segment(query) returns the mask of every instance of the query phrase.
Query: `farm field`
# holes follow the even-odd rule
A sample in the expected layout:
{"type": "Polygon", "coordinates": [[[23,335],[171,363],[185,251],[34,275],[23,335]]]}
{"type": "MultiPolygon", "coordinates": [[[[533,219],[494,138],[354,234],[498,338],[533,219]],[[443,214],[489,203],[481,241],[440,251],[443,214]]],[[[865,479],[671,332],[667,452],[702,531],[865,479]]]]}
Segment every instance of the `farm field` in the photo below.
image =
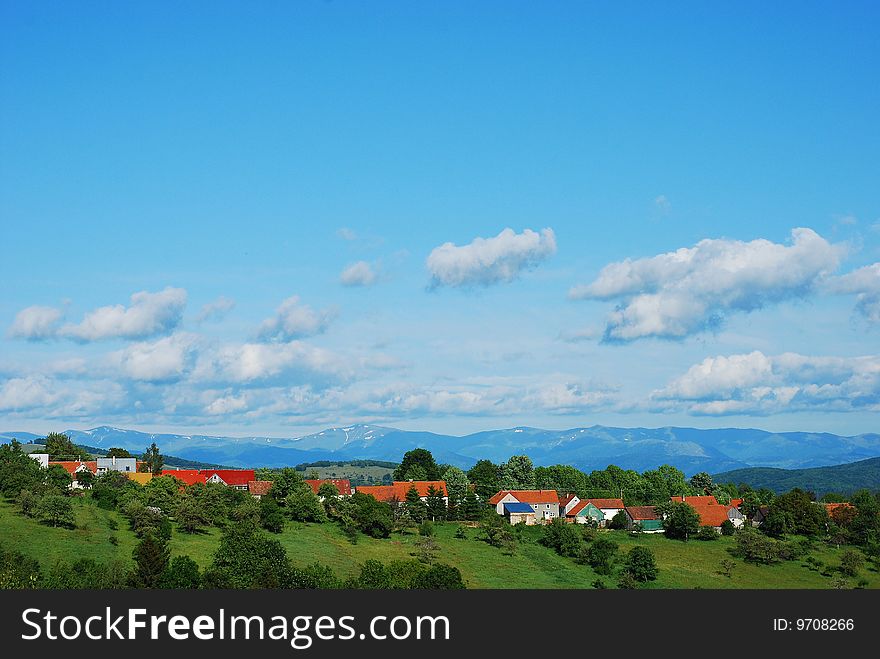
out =
{"type": "MultiPolygon", "coordinates": [[[[510,556],[478,539],[479,529],[466,528],[467,539],[454,538],[458,523],[449,522],[435,526],[438,549],[437,560],[459,568],[468,588],[589,588],[599,578],[612,588],[616,582],[615,577],[600,576],[587,566],[580,565],[539,544],[540,527],[525,528],[514,555],[510,556]]],[[[607,535],[617,542],[622,553],[637,545],[647,546],[655,553],[659,571],[658,579],[649,588],[759,588],[831,588],[834,578],[809,569],[801,559],[768,566],[751,565],[737,559],[729,577],[720,574],[720,561],[732,558],[727,550],[734,545],[731,538],[723,537],[711,542],[692,541],[687,543],[665,539],[662,535],[631,536],[623,531],[607,531],[607,535]]],[[[98,508],[86,498],[75,501],[77,529],[52,528],[19,514],[14,505],[0,501],[0,543],[8,549],[14,549],[39,560],[45,569],[58,560],[70,562],[85,557],[101,561],[120,560],[129,562],[137,540],[120,514],[98,508]],[[110,543],[111,536],[117,539],[117,545],[110,543]]],[[[295,564],[302,566],[318,561],[330,567],[341,577],[357,574],[360,563],[368,559],[387,561],[413,558],[417,536],[411,533],[399,534],[380,540],[361,535],[353,546],[334,524],[287,523],[283,533],[272,536],[280,541],[295,564]]],[[[221,534],[216,528],[192,535],[174,531],[170,545],[173,555],[188,554],[203,568],[209,564],[221,534]]],[[[811,555],[827,565],[837,565],[843,550],[817,543],[811,555]]],[[[880,573],[863,568],[858,579],[867,579],[869,588],[880,588],[880,573]]]]}

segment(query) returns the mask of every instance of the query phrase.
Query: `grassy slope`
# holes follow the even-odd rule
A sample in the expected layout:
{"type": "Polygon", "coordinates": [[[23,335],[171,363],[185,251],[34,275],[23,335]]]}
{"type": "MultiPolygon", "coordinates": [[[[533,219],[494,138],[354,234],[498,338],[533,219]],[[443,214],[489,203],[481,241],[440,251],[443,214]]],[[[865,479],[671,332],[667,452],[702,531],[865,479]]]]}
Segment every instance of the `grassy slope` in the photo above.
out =
{"type": "MultiPolygon", "coordinates": [[[[769,566],[753,566],[737,560],[731,579],[717,574],[721,560],[730,557],[727,550],[732,544],[730,537],[711,542],[692,541],[686,544],[657,535],[630,536],[622,532],[610,532],[624,552],[638,544],[649,546],[656,555],[660,576],[652,588],[829,588],[833,579],[805,568],[800,560],[769,566]]],[[[530,541],[520,543],[515,556],[505,556],[498,550],[476,540],[477,529],[467,529],[468,540],[453,538],[457,524],[436,525],[439,549],[438,560],[458,567],[470,588],[589,588],[598,576],[588,567],[579,565],[537,544],[540,528],[526,529],[530,541]]],[[[85,501],[77,501],[77,530],[50,528],[22,516],[9,504],[0,502],[0,541],[5,546],[38,558],[46,567],[58,559],[72,561],[85,556],[105,561],[115,558],[128,561],[136,541],[123,519],[116,513],[99,509],[85,501]],[[118,531],[108,529],[111,518],[119,523],[118,531]],[[113,546],[108,539],[113,534],[119,539],[119,546],[113,546]]],[[[357,545],[351,545],[335,525],[287,524],[284,533],[277,536],[295,563],[304,565],[318,561],[330,566],[340,577],[356,573],[359,563],[369,558],[385,561],[410,558],[416,536],[407,534],[379,540],[361,536],[357,545]]],[[[213,529],[205,533],[190,535],[175,532],[171,544],[172,554],[188,554],[203,567],[209,564],[220,533],[213,529]]],[[[819,544],[812,555],[827,564],[838,565],[841,551],[819,544]]],[[[880,588],[880,574],[864,569],[859,576],[869,580],[871,588],[880,588]]],[[[611,586],[616,581],[613,577],[601,577],[611,586]]]]}

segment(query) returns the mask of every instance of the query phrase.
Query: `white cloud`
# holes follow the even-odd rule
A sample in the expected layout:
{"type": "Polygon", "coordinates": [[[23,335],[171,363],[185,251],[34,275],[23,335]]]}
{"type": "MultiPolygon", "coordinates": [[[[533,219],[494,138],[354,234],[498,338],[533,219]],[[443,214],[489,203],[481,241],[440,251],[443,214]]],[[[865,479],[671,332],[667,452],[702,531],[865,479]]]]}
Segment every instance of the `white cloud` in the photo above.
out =
{"type": "Polygon", "coordinates": [[[752,311],[774,303],[807,296],[836,268],[843,254],[843,247],[829,243],[809,228],[797,228],[792,231],[792,245],[784,245],[761,239],[746,242],[723,239],[705,239],[692,247],[637,260],[628,259],[605,266],[593,283],[572,288],[568,297],[575,299],[616,300],[620,306],[607,317],[604,339],[608,341],[631,341],[646,337],[681,338],[719,325],[727,313],[752,311]]]}
{"type": "Polygon", "coordinates": [[[358,237],[356,232],[349,228],[343,227],[336,230],[336,236],[341,239],[347,241],[356,241],[358,237]]]}
{"type": "Polygon", "coordinates": [[[196,346],[197,339],[194,335],[181,333],[169,336],[150,342],[138,342],[110,355],[109,360],[125,377],[135,380],[153,382],[175,380],[184,376],[196,346]]]}
{"type": "Polygon", "coordinates": [[[456,287],[485,286],[514,280],[522,271],[535,267],[556,252],[556,243],[554,231],[548,227],[539,233],[526,228],[520,235],[507,228],[493,238],[476,238],[469,244],[460,247],[448,242],[432,250],[427,259],[426,264],[432,279],[432,286],[449,286],[456,287]]]}
{"type": "Polygon", "coordinates": [[[195,320],[200,323],[208,321],[215,321],[220,320],[235,307],[235,301],[224,296],[220,296],[215,301],[204,304],[195,320]]]}
{"type": "Polygon", "coordinates": [[[59,329],[58,335],[84,342],[115,338],[134,339],[141,339],[172,331],[180,322],[187,298],[185,289],[168,287],[162,291],[154,293],[143,291],[132,294],[130,306],[117,305],[101,307],[86,314],[83,320],[78,324],[68,324],[59,329]]]}
{"type": "Polygon", "coordinates": [[[792,353],[771,356],[755,351],[751,353],[707,358],[670,382],[666,387],[652,393],[651,398],[657,409],[682,410],[699,415],[724,415],[735,414],[764,415],[785,412],[808,411],[880,411],[880,356],[844,357],[808,356],[792,353]]]}
{"type": "Polygon", "coordinates": [[[660,212],[664,214],[668,213],[671,209],[671,203],[666,196],[661,194],[654,199],[654,205],[660,212]]]}
{"type": "Polygon", "coordinates": [[[243,411],[248,408],[247,398],[243,396],[226,395],[214,400],[204,408],[206,413],[213,416],[226,415],[243,411]]]}
{"type": "Polygon", "coordinates": [[[287,343],[248,343],[237,345],[227,345],[200,355],[193,372],[193,379],[198,380],[228,382],[241,384],[255,382],[283,376],[289,380],[299,372],[303,381],[317,376],[327,379],[338,379],[349,375],[349,369],[343,359],[334,353],[299,341],[292,341],[287,343]]]}
{"type": "Polygon", "coordinates": [[[56,308],[41,306],[32,306],[19,311],[8,331],[8,335],[12,338],[22,338],[30,340],[40,340],[53,337],[57,331],[59,322],[63,315],[62,311],[56,308]]]}
{"type": "Polygon", "coordinates": [[[345,286],[369,286],[376,283],[378,277],[376,272],[371,264],[365,261],[357,261],[344,269],[340,275],[340,283],[345,286]]]}
{"type": "Polygon", "coordinates": [[[335,317],[335,311],[328,309],[316,311],[306,304],[301,304],[299,296],[295,295],[284,300],[277,309],[275,316],[265,320],[260,326],[259,337],[265,340],[287,341],[293,339],[316,335],[324,332],[335,317]]]}
{"type": "Polygon", "coordinates": [[[0,411],[13,416],[29,413],[36,413],[45,418],[72,418],[92,415],[103,412],[117,412],[126,399],[125,389],[117,383],[109,381],[71,382],[58,380],[41,375],[32,375],[24,377],[9,379],[0,384],[0,411]]]}
{"type": "Polygon", "coordinates": [[[856,294],[856,310],[871,323],[880,323],[880,262],[857,269],[852,272],[836,277],[829,281],[828,286],[829,292],[841,294],[856,294]]]}

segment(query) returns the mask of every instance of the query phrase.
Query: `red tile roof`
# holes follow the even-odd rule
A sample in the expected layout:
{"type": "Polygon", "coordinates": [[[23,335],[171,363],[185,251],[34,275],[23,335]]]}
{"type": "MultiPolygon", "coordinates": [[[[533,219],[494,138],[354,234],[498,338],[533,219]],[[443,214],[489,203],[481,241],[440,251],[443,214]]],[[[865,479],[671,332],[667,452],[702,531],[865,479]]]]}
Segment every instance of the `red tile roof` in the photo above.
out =
{"type": "Polygon", "coordinates": [[[556,490],[501,490],[489,499],[490,504],[495,505],[510,493],[517,501],[523,503],[537,504],[540,503],[559,503],[559,498],[556,490]]]}
{"type": "Polygon", "coordinates": [[[209,480],[215,475],[219,477],[227,486],[246,486],[249,481],[255,480],[255,470],[227,470],[207,469],[200,472],[209,480]]]}
{"type": "Polygon", "coordinates": [[[700,505],[719,505],[719,504],[715,497],[711,495],[704,496],[674,496],[669,498],[673,502],[684,502],[693,506],[700,505]]]}
{"type": "Polygon", "coordinates": [[[274,481],[266,481],[254,480],[248,482],[248,489],[251,495],[258,496],[263,496],[267,495],[274,481]]]}
{"type": "Polygon", "coordinates": [[[833,512],[834,510],[842,508],[854,508],[853,504],[846,502],[842,502],[838,503],[824,503],[823,505],[829,514],[833,512]]]}
{"type": "Polygon", "coordinates": [[[182,469],[180,470],[162,470],[162,476],[171,476],[178,479],[188,486],[200,483],[205,485],[206,477],[198,470],[188,470],[182,469]]]}
{"type": "Polygon", "coordinates": [[[658,519],[655,508],[654,506],[630,506],[625,508],[625,509],[628,514],[634,521],[645,520],[654,520],[658,519]]]}
{"type": "Polygon", "coordinates": [[[593,504],[595,506],[600,509],[624,509],[624,504],[622,499],[587,499],[586,501],[593,504]]]}
{"type": "Polygon", "coordinates": [[[731,507],[726,505],[720,505],[716,504],[700,505],[696,505],[690,504],[700,517],[700,526],[720,527],[725,520],[729,520],[728,512],[731,510],[731,507]]]}
{"type": "Polygon", "coordinates": [[[57,465],[63,467],[72,477],[83,466],[94,474],[97,473],[97,461],[50,461],[49,466],[57,465]]]}
{"type": "Polygon", "coordinates": [[[351,494],[351,485],[349,479],[305,479],[305,482],[309,484],[312,489],[313,493],[317,494],[321,486],[326,483],[329,483],[335,486],[340,495],[347,496],[351,494]]]}
{"type": "Polygon", "coordinates": [[[413,487],[415,487],[420,497],[426,497],[431,486],[440,493],[441,497],[447,497],[446,485],[445,481],[395,481],[391,486],[357,486],[356,491],[361,493],[368,494],[381,501],[405,501],[408,491],[413,487]]]}
{"type": "Polygon", "coordinates": [[[729,504],[730,505],[735,507],[738,508],[744,503],[744,499],[740,498],[731,498],[729,504]]]}
{"type": "Polygon", "coordinates": [[[586,501],[580,501],[566,513],[566,517],[574,517],[585,508],[590,504],[586,501]]]}
{"type": "Polygon", "coordinates": [[[569,493],[564,495],[560,495],[559,499],[559,503],[560,507],[564,509],[564,507],[568,505],[573,499],[578,496],[575,494],[569,493]]]}

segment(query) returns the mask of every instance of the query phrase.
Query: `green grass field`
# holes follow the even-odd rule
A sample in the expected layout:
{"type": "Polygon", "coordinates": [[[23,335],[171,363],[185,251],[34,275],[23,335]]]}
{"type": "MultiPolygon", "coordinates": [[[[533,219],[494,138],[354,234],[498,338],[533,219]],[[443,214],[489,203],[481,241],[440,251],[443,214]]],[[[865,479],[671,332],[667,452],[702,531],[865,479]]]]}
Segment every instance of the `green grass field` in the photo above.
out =
{"type": "MultiPolygon", "coordinates": [[[[509,556],[477,539],[478,529],[467,528],[468,539],[455,539],[456,523],[435,525],[439,551],[436,560],[459,567],[468,588],[589,588],[598,577],[611,587],[616,583],[615,577],[600,577],[590,568],[558,555],[537,543],[541,528],[528,528],[514,555],[509,556]]],[[[720,562],[731,557],[727,550],[734,544],[730,537],[710,542],[693,541],[686,543],[666,539],[661,535],[644,535],[633,537],[624,532],[608,531],[624,553],[637,544],[649,547],[655,554],[659,570],[658,580],[650,584],[650,588],[831,588],[834,578],[809,570],[801,560],[766,566],[751,565],[737,559],[730,578],[720,574],[720,562]]],[[[86,499],[76,501],[77,529],[49,528],[20,514],[13,505],[0,501],[0,544],[38,559],[46,569],[57,560],[73,561],[84,556],[103,562],[114,559],[130,561],[136,539],[119,513],[99,509],[86,499]],[[110,536],[118,538],[118,546],[110,542],[110,536]],[[116,522],[118,530],[111,530],[112,521],[116,522]]],[[[294,563],[303,566],[317,561],[329,566],[341,577],[357,574],[359,563],[371,558],[386,561],[411,558],[417,536],[410,534],[394,534],[388,539],[378,540],[361,535],[357,544],[353,546],[335,525],[287,523],[283,533],[275,537],[283,544],[294,563]]],[[[193,535],[174,532],[171,544],[172,555],[188,554],[203,567],[209,564],[220,534],[215,528],[207,532],[193,535]]],[[[838,565],[842,550],[816,543],[812,556],[828,565],[838,565]]],[[[869,588],[880,588],[880,574],[865,567],[857,578],[849,579],[850,585],[863,578],[869,581],[869,588]]]]}

